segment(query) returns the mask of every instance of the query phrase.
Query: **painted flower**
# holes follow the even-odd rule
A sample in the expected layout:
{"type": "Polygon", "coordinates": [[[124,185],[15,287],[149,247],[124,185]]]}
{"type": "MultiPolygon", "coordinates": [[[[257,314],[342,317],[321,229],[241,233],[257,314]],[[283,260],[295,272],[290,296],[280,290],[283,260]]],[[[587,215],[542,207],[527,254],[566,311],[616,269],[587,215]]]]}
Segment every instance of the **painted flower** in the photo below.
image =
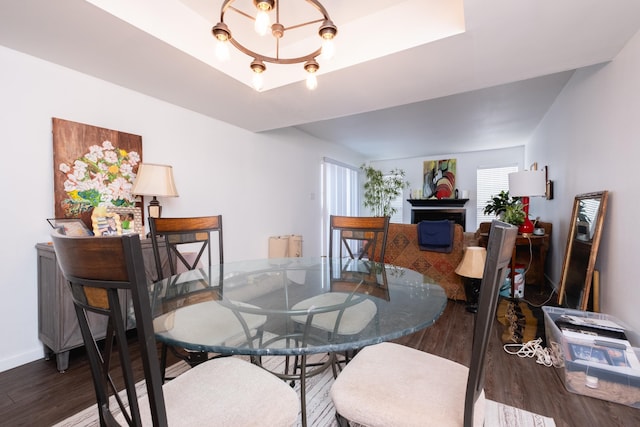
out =
{"type": "Polygon", "coordinates": [[[80,204],[88,207],[109,206],[127,207],[135,206],[135,198],[131,191],[135,176],[134,169],[140,161],[139,153],[116,148],[110,141],[105,141],[100,145],[93,145],[89,147],[89,152],[72,162],[72,166],[62,162],[58,167],[59,171],[65,174],[64,188],[69,198],[65,203],[80,204]]]}

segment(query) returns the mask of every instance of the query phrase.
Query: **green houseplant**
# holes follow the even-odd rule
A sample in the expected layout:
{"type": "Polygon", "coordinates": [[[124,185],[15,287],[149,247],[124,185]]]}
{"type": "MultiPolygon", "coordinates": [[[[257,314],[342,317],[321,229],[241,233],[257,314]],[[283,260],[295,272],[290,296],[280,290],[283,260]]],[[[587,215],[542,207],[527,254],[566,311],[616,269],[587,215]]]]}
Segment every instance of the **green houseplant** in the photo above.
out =
{"type": "Polygon", "coordinates": [[[492,196],[491,200],[487,201],[483,212],[486,215],[494,214],[499,217],[506,212],[507,207],[515,204],[519,201],[519,197],[511,197],[508,191],[503,190],[496,196],[492,196]]]}
{"type": "Polygon", "coordinates": [[[518,203],[507,206],[504,215],[503,220],[508,223],[514,225],[518,226],[525,222],[525,215],[526,215],[524,211],[523,206],[520,202],[516,202],[518,203]]]}
{"type": "Polygon", "coordinates": [[[508,191],[502,190],[497,196],[493,196],[487,203],[483,211],[485,215],[494,214],[506,222],[515,225],[519,225],[523,223],[525,218],[524,208],[519,197],[511,197],[508,191]]]}
{"type": "Polygon", "coordinates": [[[391,216],[398,210],[391,206],[392,201],[402,194],[403,189],[409,187],[409,183],[405,178],[405,170],[394,168],[386,175],[381,171],[370,166],[363,164],[360,169],[365,173],[366,180],[364,187],[364,206],[370,209],[374,216],[391,216]]]}

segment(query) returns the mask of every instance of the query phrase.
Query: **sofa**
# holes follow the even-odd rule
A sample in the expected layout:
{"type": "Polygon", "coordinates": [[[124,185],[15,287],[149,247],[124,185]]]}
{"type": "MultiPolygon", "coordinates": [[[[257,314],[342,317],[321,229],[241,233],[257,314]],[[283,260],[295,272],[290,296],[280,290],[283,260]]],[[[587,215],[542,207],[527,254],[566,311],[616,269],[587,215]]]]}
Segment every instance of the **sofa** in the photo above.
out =
{"type": "MultiPolygon", "coordinates": [[[[460,224],[454,224],[453,250],[449,253],[445,253],[421,250],[418,244],[418,237],[417,224],[407,224],[391,223],[389,226],[385,252],[384,262],[415,270],[425,275],[425,280],[431,280],[443,287],[448,298],[454,300],[466,300],[463,278],[454,272],[463,257],[465,242],[464,230],[460,224]]],[[[379,250],[374,259],[379,260],[379,250]]]]}

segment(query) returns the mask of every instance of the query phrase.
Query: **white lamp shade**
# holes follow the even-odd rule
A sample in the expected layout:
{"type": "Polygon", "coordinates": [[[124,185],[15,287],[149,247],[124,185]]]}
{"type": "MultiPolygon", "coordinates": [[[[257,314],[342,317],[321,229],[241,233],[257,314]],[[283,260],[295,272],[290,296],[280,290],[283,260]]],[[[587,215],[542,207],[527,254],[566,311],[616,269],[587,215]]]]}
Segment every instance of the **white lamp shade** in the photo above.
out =
{"type": "Polygon", "coordinates": [[[544,196],[546,191],[546,180],[545,171],[531,170],[533,171],[523,171],[510,173],[508,176],[509,180],[509,192],[511,196],[518,197],[523,197],[544,196]]]}
{"type": "Polygon", "coordinates": [[[455,271],[460,276],[471,278],[481,279],[483,276],[486,257],[486,249],[483,247],[471,246],[466,248],[463,259],[457,267],[455,271]]]}
{"type": "Polygon", "coordinates": [[[178,195],[173,176],[172,167],[168,165],[141,163],[138,167],[137,175],[132,188],[133,195],[168,197],[177,197],[178,195]]]}

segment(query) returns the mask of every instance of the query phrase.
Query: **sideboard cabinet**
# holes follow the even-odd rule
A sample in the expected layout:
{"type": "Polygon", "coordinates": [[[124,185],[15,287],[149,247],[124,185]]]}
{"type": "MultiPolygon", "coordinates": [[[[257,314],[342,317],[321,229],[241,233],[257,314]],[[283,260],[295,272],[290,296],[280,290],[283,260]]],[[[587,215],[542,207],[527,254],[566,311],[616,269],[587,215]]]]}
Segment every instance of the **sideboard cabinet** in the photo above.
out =
{"type": "MultiPolygon", "coordinates": [[[[83,342],[69,288],[58,266],[55,251],[51,243],[40,243],[36,244],[37,256],[38,306],[38,330],[39,338],[44,345],[45,359],[55,356],[58,371],[63,372],[67,370],[69,365],[69,351],[74,348],[82,346],[83,342]]],[[[157,274],[151,241],[150,239],[141,239],[145,268],[147,277],[150,282],[156,279],[157,274]]],[[[107,321],[106,317],[89,312],[88,316],[92,331],[97,331],[100,338],[104,338],[107,321]]],[[[127,292],[121,295],[122,309],[131,310],[130,297],[127,292]]],[[[169,273],[166,250],[160,250],[164,272],[169,273]]],[[[130,330],[136,327],[132,316],[128,316],[130,320],[127,326],[130,330]]]]}

